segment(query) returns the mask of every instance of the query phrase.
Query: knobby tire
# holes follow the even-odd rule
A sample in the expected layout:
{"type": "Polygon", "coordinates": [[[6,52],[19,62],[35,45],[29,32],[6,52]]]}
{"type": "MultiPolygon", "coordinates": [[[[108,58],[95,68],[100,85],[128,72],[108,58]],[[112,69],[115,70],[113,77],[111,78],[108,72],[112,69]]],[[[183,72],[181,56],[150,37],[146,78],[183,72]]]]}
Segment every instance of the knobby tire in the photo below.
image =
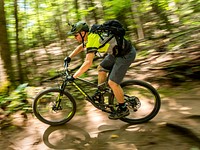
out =
{"type": "MultiPolygon", "coordinates": [[[[129,109],[130,113],[130,115],[119,119],[130,124],[138,124],[147,122],[153,118],[157,115],[161,106],[161,102],[160,97],[157,91],[153,86],[146,82],[139,80],[126,80],[128,81],[124,81],[120,84],[124,92],[124,95],[135,98],[136,97],[138,98],[141,106],[139,107],[137,111],[134,111],[130,105],[128,104],[130,104],[129,100],[126,99],[128,98],[125,98],[125,101],[129,109]]],[[[114,99],[110,99],[110,104],[117,104],[116,100],[113,98],[114,99]]]]}
{"type": "Polygon", "coordinates": [[[44,123],[48,124],[53,126],[60,125],[64,124],[72,119],[75,114],[76,110],[76,103],[74,99],[71,95],[71,94],[66,91],[63,92],[63,94],[60,106],[58,110],[53,109],[53,108],[56,104],[56,100],[57,100],[61,91],[59,88],[50,88],[39,93],[35,98],[33,102],[33,112],[38,119],[44,123]]]}

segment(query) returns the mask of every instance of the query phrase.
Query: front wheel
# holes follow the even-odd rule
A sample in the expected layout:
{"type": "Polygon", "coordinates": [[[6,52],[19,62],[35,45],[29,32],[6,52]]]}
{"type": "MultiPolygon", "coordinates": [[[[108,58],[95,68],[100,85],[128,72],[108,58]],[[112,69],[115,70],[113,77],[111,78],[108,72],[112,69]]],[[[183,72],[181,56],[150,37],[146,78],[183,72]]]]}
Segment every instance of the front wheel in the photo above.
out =
{"type": "Polygon", "coordinates": [[[64,91],[62,96],[60,95],[61,91],[60,89],[56,88],[51,88],[46,90],[45,90],[38,94],[35,98],[33,104],[33,112],[38,119],[44,123],[55,126],[56,125],[60,125],[65,123],[72,119],[76,111],[76,103],[73,97],[68,92],[64,91]]]}
{"type": "Polygon", "coordinates": [[[121,83],[121,86],[124,92],[125,100],[130,112],[130,115],[120,119],[123,121],[133,124],[143,123],[148,121],[155,117],[159,111],[161,104],[160,96],[159,95],[155,88],[149,84],[143,81],[135,80],[129,80],[121,83]]]}

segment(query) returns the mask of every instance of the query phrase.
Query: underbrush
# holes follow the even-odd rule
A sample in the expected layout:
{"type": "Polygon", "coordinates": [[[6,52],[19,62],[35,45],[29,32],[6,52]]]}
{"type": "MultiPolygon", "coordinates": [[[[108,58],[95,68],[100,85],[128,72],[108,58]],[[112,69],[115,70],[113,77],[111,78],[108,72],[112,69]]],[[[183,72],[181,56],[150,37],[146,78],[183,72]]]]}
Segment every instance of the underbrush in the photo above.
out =
{"type": "Polygon", "coordinates": [[[27,98],[27,94],[25,90],[28,84],[26,83],[18,86],[15,90],[10,93],[6,90],[9,86],[9,84],[5,84],[1,87],[0,94],[0,124],[1,128],[4,127],[8,126],[8,125],[12,124],[13,116],[13,114],[15,114],[19,112],[25,116],[26,116],[26,113],[30,113],[32,110],[30,102],[29,104],[27,98]]]}

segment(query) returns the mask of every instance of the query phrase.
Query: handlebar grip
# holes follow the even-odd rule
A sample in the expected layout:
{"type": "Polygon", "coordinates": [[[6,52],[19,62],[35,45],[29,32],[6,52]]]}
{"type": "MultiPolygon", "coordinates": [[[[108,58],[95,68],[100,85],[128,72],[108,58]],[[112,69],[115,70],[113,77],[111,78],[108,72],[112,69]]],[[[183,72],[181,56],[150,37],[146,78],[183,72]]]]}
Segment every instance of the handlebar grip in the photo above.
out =
{"type": "Polygon", "coordinates": [[[67,56],[64,60],[64,68],[67,68],[68,67],[71,60],[71,58],[67,56]]]}
{"type": "Polygon", "coordinates": [[[64,61],[64,68],[67,69],[69,65],[68,62],[64,61]]]}

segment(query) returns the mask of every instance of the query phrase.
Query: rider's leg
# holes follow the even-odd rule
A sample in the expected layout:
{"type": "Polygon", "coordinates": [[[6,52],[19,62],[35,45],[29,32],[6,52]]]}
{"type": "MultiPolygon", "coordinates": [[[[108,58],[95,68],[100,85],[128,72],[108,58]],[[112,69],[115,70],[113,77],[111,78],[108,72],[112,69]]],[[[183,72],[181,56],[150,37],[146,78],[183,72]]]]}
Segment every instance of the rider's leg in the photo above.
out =
{"type": "Polygon", "coordinates": [[[120,84],[124,77],[129,67],[133,61],[135,57],[135,52],[133,48],[128,54],[122,57],[116,57],[115,62],[111,71],[110,74],[108,83],[112,90],[119,104],[119,106],[116,112],[112,114],[109,115],[109,118],[112,119],[118,119],[126,116],[130,114],[128,109],[124,101],[124,94],[122,89],[120,85],[120,84]]]}
{"type": "Polygon", "coordinates": [[[109,80],[108,83],[114,94],[116,99],[117,99],[118,103],[124,103],[124,94],[122,89],[120,85],[111,80],[109,80]]]}
{"type": "Polygon", "coordinates": [[[124,111],[126,111],[127,108],[124,100],[124,94],[123,90],[120,85],[111,80],[109,80],[108,83],[112,90],[117,101],[119,105],[119,108],[124,111]]]}
{"type": "Polygon", "coordinates": [[[97,69],[98,69],[98,86],[100,86],[102,84],[106,82],[107,76],[107,72],[103,70],[105,69],[101,68],[103,67],[99,65],[97,69]]]}
{"type": "Polygon", "coordinates": [[[100,67],[102,66],[100,64],[97,69],[98,71],[98,88],[94,95],[92,97],[93,100],[98,102],[99,100],[100,102],[100,96],[101,96],[100,92],[100,88],[103,88],[105,84],[104,83],[106,82],[107,78],[107,72],[103,69],[105,68],[100,67]]]}
{"type": "Polygon", "coordinates": [[[118,119],[126,116],[130,114],[129,110],[126,105],[124,99],[124,94],[123,90],[120,85],[111,80],[109,80],[108,83],[112,90],[116,99],[117,99],[119,106],[116,112],[113,113],[108,116],[111,119],[118,119]]]}

